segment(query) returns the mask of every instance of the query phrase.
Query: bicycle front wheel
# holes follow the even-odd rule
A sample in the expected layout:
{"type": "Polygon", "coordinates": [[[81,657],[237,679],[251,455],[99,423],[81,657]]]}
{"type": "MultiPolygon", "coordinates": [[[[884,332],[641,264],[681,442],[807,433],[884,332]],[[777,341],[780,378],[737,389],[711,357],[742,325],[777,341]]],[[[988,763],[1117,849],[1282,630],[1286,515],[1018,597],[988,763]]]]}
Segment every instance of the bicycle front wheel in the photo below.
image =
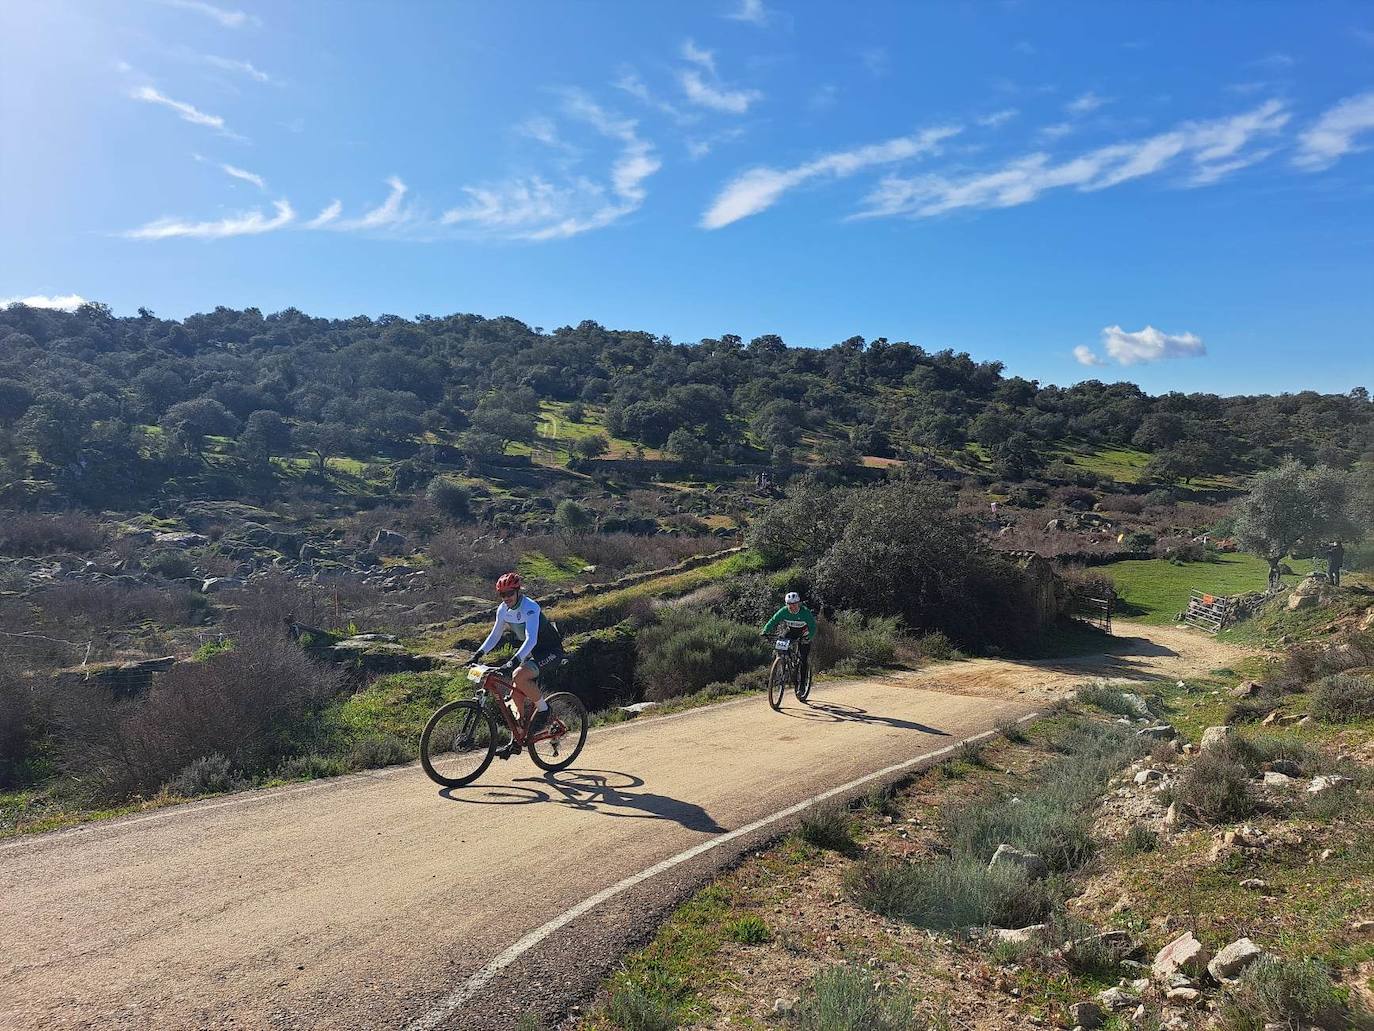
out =
{"type": "Polygon", "coordinates": [[[789,676],[787,665],[781,657],[776,657],[769,673],[769,704],[775,710],[780,710],[789,676]]]}
{"type": "Polygon", "coordinates": [[[588,730],[588,715],[581,700],[569,692],[559,692],[547,696],[548,714],[547,722],[540,730],[527,737],[526,742],[531,759],[539,766],[548,771],[558,771],[566,768],[577,758],[584,745],[588,730]]]}
{"type": "Polygon", "coordinates": [[[436,711],[423,730],[420,745],[420,759],[426,774],[438,784],[450,788],[463,786],[477,779],[491,763],[497,746],[498,732],[494,715],[477,701],[465,699],[450,702],[436,711]]]}

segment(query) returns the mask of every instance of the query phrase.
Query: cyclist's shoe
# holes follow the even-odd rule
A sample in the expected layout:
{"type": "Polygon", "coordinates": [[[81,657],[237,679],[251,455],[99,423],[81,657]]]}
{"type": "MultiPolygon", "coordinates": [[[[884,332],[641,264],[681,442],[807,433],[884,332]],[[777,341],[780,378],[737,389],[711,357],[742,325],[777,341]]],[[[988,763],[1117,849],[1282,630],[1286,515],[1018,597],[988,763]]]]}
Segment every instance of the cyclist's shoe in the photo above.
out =
{"type": "Polygon", "coordinates": [[[546,730],[549,724],[550,710],[546,708],[542,710],[536,710],[531,719],[527,736],[533,736],[546,730]]]}
{"type": "Polygon", "coordinates": [[[495,751],[494,756],[499,759],[506,760],[521,753],[521,745],[512,740],[505,745],[495,751]]]}

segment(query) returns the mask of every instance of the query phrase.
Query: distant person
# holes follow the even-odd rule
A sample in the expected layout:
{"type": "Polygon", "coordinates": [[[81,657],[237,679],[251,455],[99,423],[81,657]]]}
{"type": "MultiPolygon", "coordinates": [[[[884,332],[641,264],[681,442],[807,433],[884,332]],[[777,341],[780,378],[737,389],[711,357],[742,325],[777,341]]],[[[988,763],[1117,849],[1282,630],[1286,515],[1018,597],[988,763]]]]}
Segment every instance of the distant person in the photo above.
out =
{"type": "Polygon", "coordinates": [[[809,652],[817,632],[817,626],[815,616],[806,606],[802,605],[799,593],[792,591],[785,594],[784,605],[767,621],[760,633],[765,636],[772,634],[779,625],[786,625],[785,636],[790,640],[799,641],[800,669],[800,684],[806,684],[809,673],[809,652]]]}
{"type": "Polygon", "coordinates": [[[523,593],[523,583],[520,575],[512,571],[502,575],[496,582],[496,591],[501,599],[492,631],[470,658],[469,663],[477,663],[484,654],[498,645],[508,631],[521,643],[509,663],[513,668],[513,680],[516,687],[527,699],[535,704],[535,711],[529,730],[530,735],[536,733],[548,722],[548,706],[537,684],[540,670],[561,658],[563,650],[561,636],[555,624],[548,620],[537,603],[523,593]]]}
{"type": "Polygon", "coordinates": [[[1339,586],[1344,557],[1344,549],[1342,541],[1335,541],[1328,550],[1328,569],[1330,581],[1334,586],[1339,586]]]}

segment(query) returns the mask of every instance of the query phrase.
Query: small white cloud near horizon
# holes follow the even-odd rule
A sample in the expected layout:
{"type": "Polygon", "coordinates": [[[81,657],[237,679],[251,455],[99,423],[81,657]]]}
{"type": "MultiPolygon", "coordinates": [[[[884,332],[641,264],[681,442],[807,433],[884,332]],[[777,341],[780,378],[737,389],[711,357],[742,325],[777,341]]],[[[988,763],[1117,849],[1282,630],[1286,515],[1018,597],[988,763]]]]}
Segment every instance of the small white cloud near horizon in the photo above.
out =
{"type": "Polygon", "coordinates": [[[766,27],[772,12],[764,6],[762,0],[738,0],[738,5],[735,10],[724,15],[728,19],[753,24],[759,27],[766,27]]]}
{"type": "Polygon", "coordinates": [[[1202,339],[1189,331],[1179,334],[1167,334],[1147,324],[1141,331],[1125,332],[1118,324],[1102,329],[1102,344],[1107,353],[1120,364],[1126,366],[1176,358],[1201,357],[1207,353],[1202,339]]]}
{"type": "Polygon", "coordinates": [[[408,220],[411,215],[401,206],[408,189],[406,185],[398,176],[392,175],[386,181],[390,191],[385,201],[357,218],[337,220],[337,210],[332,218],[321,221],[322,216],[335,206],[333,204],[310,224],[316,228],[323,227],[349,231],[382,229],[397,225],[408,220]]]}
{"type": "Polygon", "coordinates": [[[1293,164],[1304,170],[1319,171],[1329,167],[1346,154],[1366,149],[1356,144],[1356,137],[1374,130],[1374,89],[1363,93],[1344,98],[1321,115],[1315,124],[1299,135],[1299,152],[1293,159],[1293,164]]]}
{"type": "Polygon", "coordinates": [[[258,82],[266,84],[276,82],[271,75],[255,67],[252,63],[245,60],[238,60],[212,55],[203,55],[204,61],[209,64],[222,70],[244,74],[258,82]]]}
{"type": "Polygon", "coordinates": [[[130,239],[157,240],[175,238],[217,239],[246,235],[255,235],[281,229],[295,220],[294,210],[286,200],[273,201],[275,215],[268,217],[259,208],[213,221],[192,222],[171,217],[165,217],[121,234],[130,239]]]}
{"type": "Polygon", "coordinates": [[[74,311],[88,301],[80,295],[74,293],[65,295],[41,295],[19,296],[0,298],[0,308],[4,308],[14,304],[20,304],[34,308],[68,311],[74,311]]]}
{"type": "Polygon", "coordinates": [[[1109,102],[1092,91],[1087,91],[1065,105],[1065,110],[1072,114],[1084,114],[1091,113],[1109,102]]]}
{"type": "Polygon", "coordinates": [[[1082,365],[1094,367],[1099,367],[1107,365],[1107,362],[1095,353],[1091,348],[1086,345],[1079,345],[1074,348],[1073,353],[1076,360],[1082,365]]]}
{"type": "Polygon", "coordinates": [[[160,0],[163,5],[196,12],[210,18],[226,28],[240,28],[250,25],[258,25],[262,23],[258,17],[243,11],[219,7],[203,0],[160,0]]]}
{"type": "Polygon", "coordinates": [[[959,127],[947,126],[927,129],[919,133],[845,151],[831,153],[789,169],[779,169],[763,166],[750,169],[738,175],[722,189],[698,223],[702,228],[717,229],[761,212],[772,206],[787,192],[810,180],[821,177],[845,178],[869,167],[914,158],[937,150],[941,141],[961,131],[959,127]]]}

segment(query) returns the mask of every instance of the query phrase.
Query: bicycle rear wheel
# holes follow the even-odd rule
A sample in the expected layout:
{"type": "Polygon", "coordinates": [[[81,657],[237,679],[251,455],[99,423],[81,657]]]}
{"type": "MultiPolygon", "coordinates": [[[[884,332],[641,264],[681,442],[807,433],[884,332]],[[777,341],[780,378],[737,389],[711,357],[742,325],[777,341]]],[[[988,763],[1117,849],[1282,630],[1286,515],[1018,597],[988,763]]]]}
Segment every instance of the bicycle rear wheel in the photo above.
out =
{"type": "Polygon", "coordinates": [[[797,699],[801,702],[806,703],[809,697],[813,680],[813,674],[810,665],[807,666],[807,676],[803,679],[801,678],[800,663],[798,663],[796,672],[797,682],[794,689],[797,699]]]}
{"type": "Polygon", "coordinates": [[[498,732],[494,715],[477,701],[466,699],[447,703],[435,712],[422,732],[419,757],[426,774],[435,782],[446,787],[461,787],[477,779],[486,769],[493,759],[498,740],[498,732]]]}
{"type": "Polygon", "coordinates": [[[526,742],[531,759],[539,766],[548,771],[563,770],[575,760],[584,746],[588,728],[588,717],[584,704],[574,695],[567,692],[559,692],[547,696],[548,720],[541,730],[527,737],[526,742]]]}
{"type": "Polygon", "coordinates": [[[780,710],[789,676],[787,665],[783,658],[780,656],[775,658],[769,674],[769,704],[775,710],[780,710]]]}

